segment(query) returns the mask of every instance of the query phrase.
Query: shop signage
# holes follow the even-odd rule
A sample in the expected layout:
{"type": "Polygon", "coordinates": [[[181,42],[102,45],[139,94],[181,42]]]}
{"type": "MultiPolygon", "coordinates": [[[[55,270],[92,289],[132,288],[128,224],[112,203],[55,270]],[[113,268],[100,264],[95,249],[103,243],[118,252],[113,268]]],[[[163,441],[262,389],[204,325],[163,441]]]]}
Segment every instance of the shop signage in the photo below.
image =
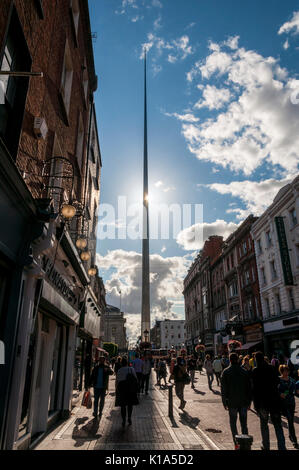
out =
{"type": "Polygon", "coordinates": [[[280,250],[280,253],[283,270],[285,285],[293,285],[293,278],[290,260],[288,247],[283,217],[275,217],[275,222],[277,231],[280,250]]]}
{"type": "Polygon", "coordinates": [[[263,337],[261,330],[255,330],[257,331],[253,331],[246,333],[246,341],[247,343],[252,342],[262,341],[263,337]]]}
{"type": "Polygon", "coordinates": [[[64,280],[62,276],[54,267],[54,265],[50,259],[45,256],[43,258],[43,269],[48,279],[51,283],[66,301],[73,306],[77,306],[79,299],[70,288],[68,282],[64,280]]]}

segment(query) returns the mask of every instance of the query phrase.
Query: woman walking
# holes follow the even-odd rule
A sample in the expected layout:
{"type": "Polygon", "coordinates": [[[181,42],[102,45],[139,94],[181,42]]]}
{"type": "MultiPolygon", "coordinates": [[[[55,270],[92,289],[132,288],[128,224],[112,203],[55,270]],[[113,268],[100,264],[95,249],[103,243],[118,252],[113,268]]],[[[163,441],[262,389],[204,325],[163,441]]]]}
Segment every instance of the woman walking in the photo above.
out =
{"type": "Polygon", "coordinates": [[[122,426],[125,427],[126,421],[126,415],[128,415],[128,424],[131,425],[132,423],[131,419],[133,408],[133,406],[138,405],[139,403],[137,395],[138,389],[138,382],[136,373],[133,367],[128,367],[128,361],[126,357],[123,357],[121,363],[121,367],[118,371],[116,377],[116,399],[115,406],[121,406],[122,426]]]}
{"type": "Polygon", "coordinates": [[[212,389],[212,385],[214,378],[214,373],[213,364],[211,360],[211,358],[209,354],[207,354],[204,363],[204,367],[206,370],[208,381],[208,385],[210,389],[211,391],[212,389]]]}
{"type": "Polygon", "coordinates": [[[200,373],[201,376],[202,374],[202,372],[203,362],[201,357],[199,357],[197,361],[197,366],[200,373]]]}
{"type": "Polygon", "coordinates": [[[280,395],[282,402],[282,414],[287,418],[288,424],[289,433],[289,437],[295,448],[298,449],[299,447],[297,442],[296,431],[295,433],[294,423],[295,403],[296,385],[295,381],[289,376],[289,367],[286,365],[282,365],[279,367],[280,377],[280,383],[278,387],[280,395]]]}
{"type": "Polygon", "coordinates": [[[177,359],[177,363],[174,367],[172,376],[170,377],[174,379],[175,385],[175,391],[177,396],[180,400],[180,404],[179,408],[183,410],[186,404],[186,402],[184,399],[184,390],[187,373],[183,358],[179,356],[177,359]]]}

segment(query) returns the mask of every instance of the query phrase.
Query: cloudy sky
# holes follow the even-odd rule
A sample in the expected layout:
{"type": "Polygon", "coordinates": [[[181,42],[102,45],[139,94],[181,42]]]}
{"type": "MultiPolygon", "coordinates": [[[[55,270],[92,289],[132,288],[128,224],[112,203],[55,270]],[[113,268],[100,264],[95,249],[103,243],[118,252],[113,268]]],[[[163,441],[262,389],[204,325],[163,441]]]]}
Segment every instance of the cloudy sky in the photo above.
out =
{"type": "MultiPolygon", "coordinates": [[[[294,178],[298,171],[299,139],[299,1],[282,0],[240,2],[236,0],[89,0],[92,28],[98,34],[94,46],[96,68],[99,79],[99,87],[95,97],[103,165],[101,189],[101,204],[112,204],[116,215],[108,220],[116,239],[103,239],[100,233],[107,221],[106,212],[100,219],[97,261],[100,273],[106,283],[108,302],[119,307],[121,290],[121,307],[127,314],[128,332],[133,339],[139,334],[141,297],[141,240],[120,237],[128,223],[118,211],[118,196],[126,197],[128,205],[142,201],[143,117],[143,49],[148,50],[148,117],[149,191],[151,218],[155,215],[155,204],[179,204],[203,204],[203,240],[213,234],[228,236],[251,213],[258,215],[271,203],[278,190],[294,178]]],[[[177,231],[170,230],[170,236],[151,240],[151,300],[152,322],[157,318],[184,318],[184,306],[182,294],[182,281],[202,242],[194,242],[190,234],[198,221],[194,219],[177,231]]]]}

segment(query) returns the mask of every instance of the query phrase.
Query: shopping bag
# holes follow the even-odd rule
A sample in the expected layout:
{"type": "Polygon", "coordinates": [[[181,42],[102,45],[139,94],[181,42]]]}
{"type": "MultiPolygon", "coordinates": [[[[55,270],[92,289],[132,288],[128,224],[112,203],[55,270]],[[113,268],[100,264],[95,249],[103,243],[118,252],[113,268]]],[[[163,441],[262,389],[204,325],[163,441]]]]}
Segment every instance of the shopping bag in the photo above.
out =
{"type": "Polygon", "coordinates": [[[90,391],[85,391],[83,397],[81,405],[87,407],[88,403],[89,405],[89,400],[91,401],[90,391]]]}

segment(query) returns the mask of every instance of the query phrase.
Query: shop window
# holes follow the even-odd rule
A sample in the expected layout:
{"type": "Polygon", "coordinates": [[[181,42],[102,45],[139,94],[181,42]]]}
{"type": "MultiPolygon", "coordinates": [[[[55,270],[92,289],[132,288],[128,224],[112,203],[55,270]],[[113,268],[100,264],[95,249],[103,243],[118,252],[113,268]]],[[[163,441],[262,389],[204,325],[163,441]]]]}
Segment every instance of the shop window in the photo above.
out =
{"type": "MultiPolygon", "coordinates": [[[[29,77],[15,77],[3,75],[0,80],[0,136],[3,140],[13,159],[16,159],[21,131],[29,82],[29,77]]],[[[15,71],[22,72],[31,70],[31,59],[27,45],[19,19],[15,8],[13,8],[9,27],[3,54],[0,58],[0,63],[1,71],[15,71]]]]}

